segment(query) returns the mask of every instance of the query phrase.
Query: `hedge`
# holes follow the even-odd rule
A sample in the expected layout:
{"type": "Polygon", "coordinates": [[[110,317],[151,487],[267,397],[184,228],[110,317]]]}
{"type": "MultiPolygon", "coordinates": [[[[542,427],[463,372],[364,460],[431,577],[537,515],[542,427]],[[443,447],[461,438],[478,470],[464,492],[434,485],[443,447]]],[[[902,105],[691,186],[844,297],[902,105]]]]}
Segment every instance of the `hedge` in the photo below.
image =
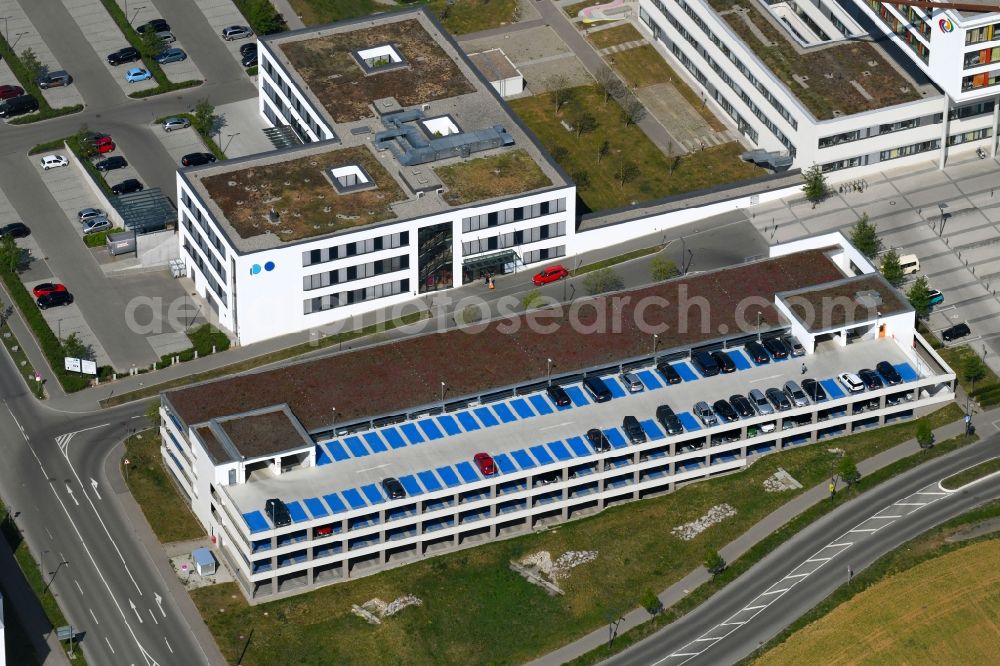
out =
{"type": "Polygon", "coordinates": [[[187,335],[194,346],[173,354],[163,355],[156,364],[156,369],[163,369],[170,366],[174,357],[178,357],[180,362],[186,362],[194,359],[196,351],[198,357],[210,355],[213,351],[213,344],[216,352],[227,351],[231,343],[226,335],[210,324],[206,323],[188,331],[187,335]]]}
{"type": "Polygon", "coordinates": [[[84,243],[88,248],[104,247],[107,242],[107,236],[111,233],[118,233],[126,231],[124,228],[114,228],[112,229],[82,236],[84,243]]]}
{"type": "Polygon", "coordinates": [[[27,94],[34,96],[39,106],[38,112],[28,116],[19,117],[11,120],[10,124],[26,124],[82,111],[84,107],[80,104],[53,109],[43,95],[40,89],[30,73],[4,38],[0,35],[0,57],[7,62],[11,70],[27,94]]]}

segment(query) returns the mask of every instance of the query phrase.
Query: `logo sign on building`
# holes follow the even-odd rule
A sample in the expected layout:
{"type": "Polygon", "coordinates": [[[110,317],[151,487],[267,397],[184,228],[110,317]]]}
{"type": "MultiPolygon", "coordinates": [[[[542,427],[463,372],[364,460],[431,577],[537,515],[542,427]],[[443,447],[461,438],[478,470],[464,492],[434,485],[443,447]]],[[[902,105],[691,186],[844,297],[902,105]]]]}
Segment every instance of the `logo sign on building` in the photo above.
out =
{"type": "Polygon", "coordinates": [[[77,372],[81,372],[81,359],[77,358],[69,357],[64,357],[64,365],[66,371],[77,372]]]}
{"type": "Polygon", "coordinates": [[[939,20],[939,27],[941,31],[945,33],[949,33],[953,31],[954,27],[953,23],[947,18],[943,18],[939,20]]]}

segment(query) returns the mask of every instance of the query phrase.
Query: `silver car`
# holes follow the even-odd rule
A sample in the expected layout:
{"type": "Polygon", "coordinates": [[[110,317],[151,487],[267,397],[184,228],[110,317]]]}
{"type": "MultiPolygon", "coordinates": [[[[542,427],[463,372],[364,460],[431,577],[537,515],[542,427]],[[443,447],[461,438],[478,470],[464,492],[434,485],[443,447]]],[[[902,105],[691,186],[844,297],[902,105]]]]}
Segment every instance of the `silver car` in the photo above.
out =
{"type": "Polygon", "coordinates": [[[172,117],[165,119],[162,125],[164,131],[169,132],[178,129],[183,129],[189,127],[191,123],[187,118],[179,117],[172,117]]]}
{"type": "Polygon", "coordinates": [[[78,212],[78,218],[81,223],[97,217],[105,216],[106,215],[104,211],[98,208],[89,207],[83,209],[78,212]]]}
{"type": "Polygon", "coordinates": [[[221,34],[224,40],[230,41],[247,38],[253,36],[253,32],[249,27],[245,26],[233,25],[235,26],[229,26],[223,29],[221,34]]]}
{"type": "Polygon", "coordinates": [[[774,409],[761,390],[757,389],[753,389],[748,393],[748,398],[759,415],[770,415],[774,414],[774,409]]]}
{"type": "Polygon", "coordinates": [[[700,401],[694,405],[693,410],[701,422],[707,427],[709,427],[718,425],[718,420],[711,406],[706,401],[700,401]]]}
{"type": "Polygon", "coordinates": [[[639,378],[635,373],[629,372],[622,372],[619,378],[621,382],[630,393],[636,393],[644,391],[644,386],[639,378]]]}
{"type": "Polygon", "coordinates": [[[786,335],[781,338],[782,340],[789,349],[791,357],[800,357],[805,355],[805,349],[798,339],[793,335],[786,335]]]}
{"type": "Polygon", "coordinates": [[[112,229],[113,225],[108,219],[107,217],[99,216],[90,219],[82,223],[82,230],[84,235],[92,234],[112,229]]]}
{"type": "Polygon", "coordinates": [[[783,387],[784,392],[792,403],[794,407],[801,407],[808,406],[810,403],[805,393],[800,387],[797,382],[789,380],[791,381],[786,381],[783,387]]]}

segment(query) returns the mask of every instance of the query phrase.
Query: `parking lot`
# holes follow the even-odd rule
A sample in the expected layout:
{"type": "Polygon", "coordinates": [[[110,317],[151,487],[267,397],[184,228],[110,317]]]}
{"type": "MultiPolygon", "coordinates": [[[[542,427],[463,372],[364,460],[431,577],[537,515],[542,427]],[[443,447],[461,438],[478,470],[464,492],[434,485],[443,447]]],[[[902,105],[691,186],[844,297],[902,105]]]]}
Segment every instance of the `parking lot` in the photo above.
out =
{"type": "Polygon", "coordinates": [[[256,36],[230,41],[224,41],[221,36],[222,30],[226,27],[236,25],[247,26],[246,20],[231,0],[195,0],[195,4],[199,7],[208,23],[219,39],[226,47],[237,63],[241,63],[242,57],[239,50],[242,45],[256,40],[256,36]]]}
{"type": "Polygon", "coordinates": [[[132,67],[146,67],[142,61],[114,66],[107,63],[107,55],[130,45],[115,22],[111,20],[109,15],[103,4],[98,0],[64,0],[64,5],[83,33],[87,36],[87,40],[112,77],[126,94],[155,87],[157,83],[152,79],[134,83],[126,83],[125,72],[132,67]]]}

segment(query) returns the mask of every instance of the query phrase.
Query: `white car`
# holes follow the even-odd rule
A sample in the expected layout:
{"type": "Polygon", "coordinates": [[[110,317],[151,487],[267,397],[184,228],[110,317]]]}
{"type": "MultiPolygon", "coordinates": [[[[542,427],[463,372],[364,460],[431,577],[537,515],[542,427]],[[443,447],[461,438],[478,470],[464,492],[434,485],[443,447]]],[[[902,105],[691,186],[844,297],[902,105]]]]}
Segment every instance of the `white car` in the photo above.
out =
{"type": "Polygon", "coordinates": [[[52,154],[41,157],[40,163],[43,170],[48,170],[52,168],[67,166],[69,162],[67,158],[61,155],[56,154],[52,154]]]}
{"type": "Polygon", "coordinates": [[[865,391],[865,386],[859,376],[853,373],[847,372],[838,375],[837,378],[840,383],[848,392],[853,394],[860,393],[865,391]]]}

